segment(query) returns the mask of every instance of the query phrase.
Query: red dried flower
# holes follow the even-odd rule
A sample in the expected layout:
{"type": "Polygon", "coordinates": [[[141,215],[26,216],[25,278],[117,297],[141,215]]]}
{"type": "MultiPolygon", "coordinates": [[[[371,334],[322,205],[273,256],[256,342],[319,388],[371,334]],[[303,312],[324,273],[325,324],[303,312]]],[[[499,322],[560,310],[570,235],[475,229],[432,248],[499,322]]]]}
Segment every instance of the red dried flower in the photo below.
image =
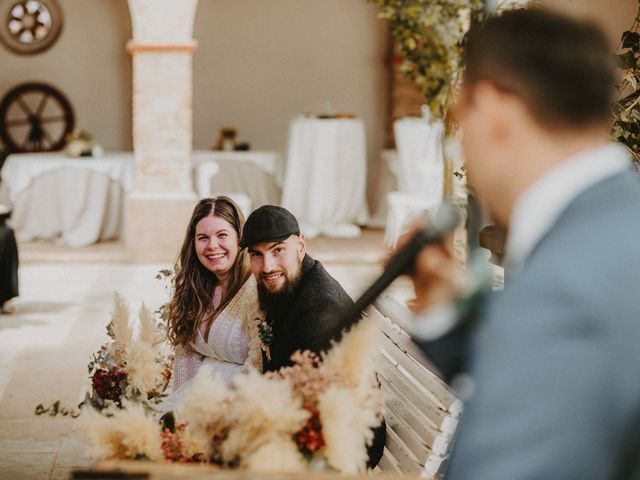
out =
{"type": "Polygon", "coordinates": [[[127,374],[120,370],[114,368],[109,370],[101,369],[96,370],[92,377],[92,387],[98,396],[106,400],[112,400],[119,403],[123,392],[121,387],[122,383],[126,383],[127,379],[127,374]]]}
{"type": "Polygon", "coordinates": [[[322,426],[319,415],[319,411],[316,407],[306,404],[302,407],[312,413],[303,427],[295,435],[295,440],[298,445],[305,453],[312,454],[324,447],[325,443],[322,433],[322,426]]]}
{"type": "Polygon", "coordinates": [[[184,423],[177,425],[174,432],[167,428],[163,429],[161,434],[162,442],[161,446],[165,460],[172,462],[185,463],[199,463],[205,461],[203,454],[199,453],[189,456],[183,451],[184,447],[183,434],[187,424],[184,423]]]}

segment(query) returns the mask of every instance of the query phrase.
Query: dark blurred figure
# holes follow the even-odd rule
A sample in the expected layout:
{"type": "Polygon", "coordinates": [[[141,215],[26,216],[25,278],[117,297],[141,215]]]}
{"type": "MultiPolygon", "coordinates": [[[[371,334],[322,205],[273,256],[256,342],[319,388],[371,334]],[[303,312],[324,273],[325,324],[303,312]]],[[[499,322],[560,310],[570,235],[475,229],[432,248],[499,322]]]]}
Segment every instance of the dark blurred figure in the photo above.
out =
{"type": "Polygon", "coordinates": [[[6,222],[10,216],[10,210],[5,206],[0,203],[0,314],[10,314],[14,313],[14,308],[10,301],[13,298],[19,296],[18,283],[18,253],[16,241],[13,230],[6,222]]]}
{"type": "MultiPolygon", "coordinates": [[[[633,420],[640,412],[640,304],[637,281],[640,276],[640,182],[626,150],[609,142],[609,121],[615,81],[611,50],[602,32],[593,25],[536,9],[509,11],[474,28],[468,37],[461,93],[455,114],[460,124],[469,184],[497,225],[507,229],[506,264],[510,277],[503,292],[488,298],[473,322],[443,330],[442,315],[438,317],[439,336],[422,334],[422,346],[427,352],[452,350],[466,375],[468,397],[447,473],[446,480],[610,479],[617,470],[623,476],[631,474],[619,457],[629,444],[626,435],[632,430],[640,437],[640,425],[633,420]]],[[[459,297],[454,262],[444,246],[428,246],[419,253],[413,276],[418,308],[430,312],[417,319],[416,331],[422,331],[459,297]]]]}

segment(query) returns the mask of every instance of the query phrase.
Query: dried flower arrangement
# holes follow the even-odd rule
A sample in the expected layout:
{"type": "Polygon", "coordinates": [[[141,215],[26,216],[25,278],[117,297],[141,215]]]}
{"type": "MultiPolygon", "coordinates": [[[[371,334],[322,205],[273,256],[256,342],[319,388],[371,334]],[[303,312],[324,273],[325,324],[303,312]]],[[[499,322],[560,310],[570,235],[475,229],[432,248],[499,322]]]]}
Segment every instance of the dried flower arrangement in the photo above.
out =
{"type": "MultiPolygon", "coordinates": [[[[237,376],[230,388],[221,377],[200,370],[172,419],[161,426],[153,417],[153,413],[141,403],[123,397],[119,405],[112,401],[104,408],[83,416],[95,453],[102,459],[144,459],[169,462],[209,462],[225,468],[239,468],[261,472],[299,472],[319,465],[346,473],[357,473],[366,469],[367,446],[373,439],[372,428],[380,425],[382,420],[383,396],[377,385],[372,359],[377,350],[379,330],[370,320],[363,320],[343,336],[342,340],[321,357],[306,351],[296,353],[292,359],[295,365],[264,375],[255,370],[237,376]]],[[[124,327],[118,322],[117,338],[126,333],[124,327]]]]}
{"type": "Polygon", "coordinates": [[[91,391],[87,393],[83,405],[90,405],[99,411],[114,406],[122,409],[125,401],[140,403],[150,409],[163,398],[170,379],[173,357],[169,353],[162,334],[162,324],[157,322],[150,311],[143,304],[139,312],[138,330],[136,335],[129,318],[129,307],[117,292],[114,296],[114,309],[111,320],[107,327],[107,333],[110,338],[93,356],[88,365],[88,370],[91,381],[91,391]]]}

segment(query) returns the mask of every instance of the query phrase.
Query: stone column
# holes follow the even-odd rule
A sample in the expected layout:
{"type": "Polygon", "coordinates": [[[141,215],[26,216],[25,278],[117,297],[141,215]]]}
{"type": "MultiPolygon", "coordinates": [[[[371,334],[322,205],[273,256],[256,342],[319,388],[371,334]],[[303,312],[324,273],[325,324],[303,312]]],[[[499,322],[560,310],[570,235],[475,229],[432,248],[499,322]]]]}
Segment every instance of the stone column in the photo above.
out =
{"type": "Polygon", "coordinates": [[[127,203],[125,231],[126,246],[131,259],[138,261],[172,261],[178,253],[191,212],[196,201],[191,172],[192,126],[192,57],[197,44],[192,35],[197,0],[128,0],[132,23],[133,38],[126,47],[132,56],[133,69],[133,139],[136,173],[134,190],[129,196],[127,203]]]}

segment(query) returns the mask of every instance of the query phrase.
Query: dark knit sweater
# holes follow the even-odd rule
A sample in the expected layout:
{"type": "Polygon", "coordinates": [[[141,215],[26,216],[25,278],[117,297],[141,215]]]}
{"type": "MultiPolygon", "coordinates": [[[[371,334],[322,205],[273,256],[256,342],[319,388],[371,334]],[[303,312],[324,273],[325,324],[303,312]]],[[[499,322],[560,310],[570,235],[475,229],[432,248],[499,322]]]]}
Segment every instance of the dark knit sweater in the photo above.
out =
{"type": "Polygon", "coordinates": [[[337,281],[329,275],[320,262],[305,254],[302,264],[302,273],[300,282],[294,295],[291,300],[267,312],[267,322],[271,325],[273,333],[273,340],[270,346],[271,359],[265,363],[265,371],[277,370],[284,366],[292,365],[290,357],[297,350],[308,350],[319,353],[328,349],[333,335],[337,329],[338,313],[348,306],[353,304],[352,300],[337,281]]]}

